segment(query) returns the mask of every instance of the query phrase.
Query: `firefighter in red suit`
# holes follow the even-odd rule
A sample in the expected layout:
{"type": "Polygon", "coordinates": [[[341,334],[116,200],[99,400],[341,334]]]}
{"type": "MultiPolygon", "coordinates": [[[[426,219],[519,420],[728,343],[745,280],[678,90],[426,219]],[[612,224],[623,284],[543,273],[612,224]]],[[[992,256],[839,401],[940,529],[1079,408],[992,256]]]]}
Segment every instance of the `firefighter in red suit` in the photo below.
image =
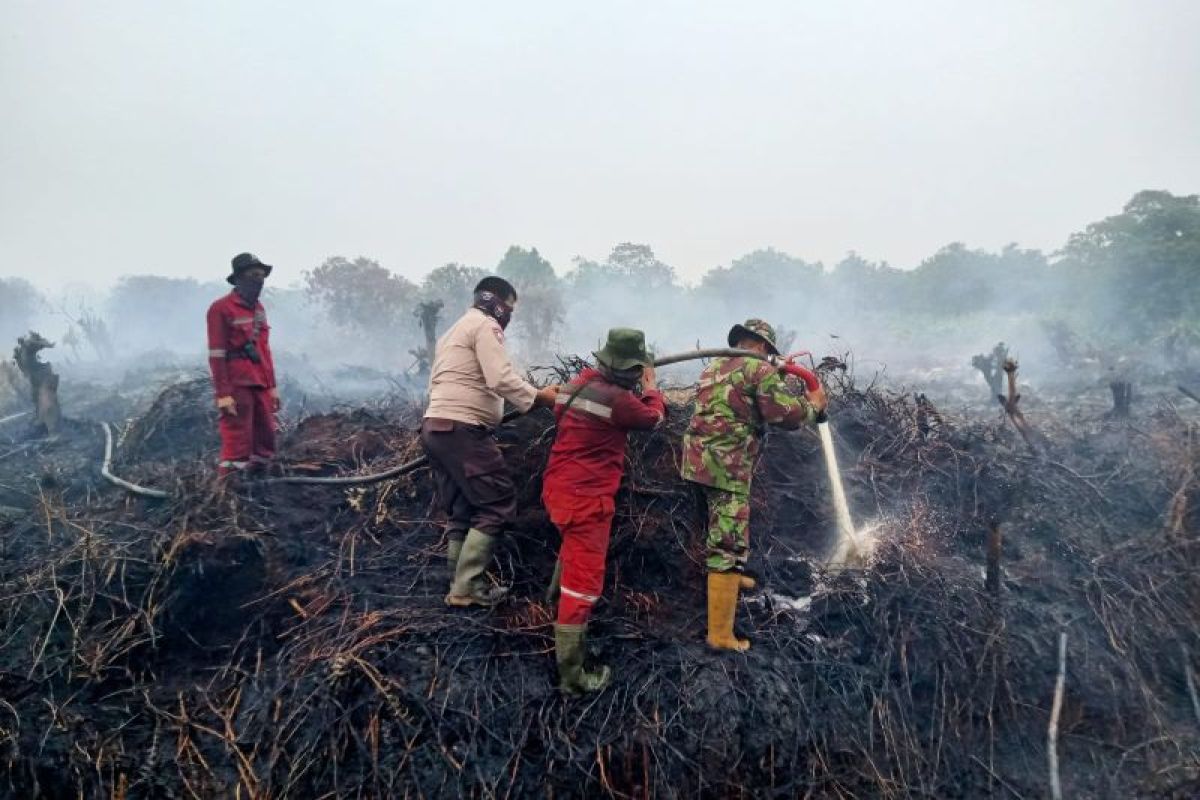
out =
{"type": "Polygon", "coordinates": [[[615,507],[614,499],[622,478],[628,430],[651,430],[664,422],[666,411],[663,396],[656,387],[652,360],[646,351],[643,331],[620,328],[610,330],[605,347],[594,354],[598,367],[585,370],[558,394],[555,409],[558,428],[543,481],[543,501],[550,517],[563,536],[559,562],[561,568],[555,644],[561,691],[572,695],[598,691],[608,683],[612,671],[606,665],[594,671],[584,670],[585,633],[590,614],[603,589],[606,557],[615,507]],[[634,391],[640,381],[642,393],[634,391]]]}
{"type": "Polygon", "coordinates": [[[251,468],[261,471],[275,454],[275,415],[281,408],[269,340],[269,329],[264,308],[259,299],[265,279],[273,269],[249,253],[242,253],[232,258],[232,271],[227,281],[235,287],[232,292],[212,303],[207,313],[208,355],[218,410],[221,445],[218,473],[222,477],[251,468]]]}

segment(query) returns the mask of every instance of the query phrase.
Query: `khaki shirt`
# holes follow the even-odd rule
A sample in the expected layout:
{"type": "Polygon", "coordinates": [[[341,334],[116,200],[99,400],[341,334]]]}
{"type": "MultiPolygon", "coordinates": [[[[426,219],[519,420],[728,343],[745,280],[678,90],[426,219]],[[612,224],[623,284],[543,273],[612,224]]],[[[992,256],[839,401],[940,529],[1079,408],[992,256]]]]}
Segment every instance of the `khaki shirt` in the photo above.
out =
{"type": "Polygon", "coordinates": [[[537,390],[516,372],[504,348],[504,335],[499,323],[479,309],[471,308],[438,340],[431,368],[429,391],[429,403],[424,416],[495,427],[502,418],[504,400],[508,400],[518,411],[525,412],[532,407],[537,390]]]}

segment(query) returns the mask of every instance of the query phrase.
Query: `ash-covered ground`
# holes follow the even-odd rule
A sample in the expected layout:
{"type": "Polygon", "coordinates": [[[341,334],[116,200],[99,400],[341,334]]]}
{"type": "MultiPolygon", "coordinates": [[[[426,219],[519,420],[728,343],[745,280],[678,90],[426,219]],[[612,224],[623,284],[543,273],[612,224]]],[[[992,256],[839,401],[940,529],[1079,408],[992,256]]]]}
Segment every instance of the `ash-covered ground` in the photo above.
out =
{"type": "MultiPolygon", "coordinates": [[[[357,488],[257,484],[240,493],[217,491],[211,468],[215,439],[209,387],[203,379],[168,385],[155,402],[110,406],[98,418],[133,417],[121,427],[115,470],[130,480],[172,492],[165,502],[131,496],[98,477],[104,437],[94,422],[73,421],[56,441],[27,438],[20,420],[0,428],[0,785],[16,797],[1022,797],[1045,796],[1048,787],[1047,736],[1063,631],[1067,636],[1066,677],[1057,748],[1066,797],[1192,797],[1200,793],[1200,709],[1194,674],[1200,659],[1200,487],[1195,474],[1200,407],[1168,386],[1140,395],[1133,418],[1109,419],[1103,394],[1068,400],[1028,390],[1022,404],[1037,437],[1029,446],[1001,412],[963,413],[900,390],[831,373],[831,415],[851,509],[879,545],[869,570],[832,575],[820,569],[834,526],[827,478],[813,431],[771,434],[755,488],[752,568],[762,589],[745,595],[738,621],[755,646],[746,654],[713,653],[704,644],[702,533],[691,489],[677,477],[678,441],[689,414],[687,389],[674,392],[667,428],[632,438],[611,549],[604,602],[595,616],[591,647],[617,670],[612,688],[585,700],[563,700],[554,684],[551,611],[542,598],[559,540],[537,500],[553,427],[548,412],[536,412],[503,429],[500,438],[522,491],[521,519],[497,559],[496,578],[514,584],[513,599],[493,612],[446,609],[445,542],[429,517],[430,487],[424,472],[357,488]],[[1002,534],[1003,581],[997,593],[985,590],[985,543],[995,528],[1002,534]]],[[[279,468],[291,474],[368,474],[413,458],[420,406],[401,399],[288,419],[279,468]]]]}

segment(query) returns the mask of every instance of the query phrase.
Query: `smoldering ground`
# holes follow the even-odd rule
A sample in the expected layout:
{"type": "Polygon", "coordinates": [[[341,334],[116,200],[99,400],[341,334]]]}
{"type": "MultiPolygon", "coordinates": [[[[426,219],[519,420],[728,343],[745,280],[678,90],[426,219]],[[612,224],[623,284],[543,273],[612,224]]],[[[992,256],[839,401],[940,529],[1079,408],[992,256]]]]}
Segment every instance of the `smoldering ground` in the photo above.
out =
{"type": "MultiPolygon", "coordinates": [[[[18,796],[115,795],[386,796],[408,791],[427,796],[744,796],[814,794],[905,796],[1040,795],[1048,781],[1045,737],[1054,691],[1059,634],[1069,636],[1058,770],[1068,793],[1094,796],[1189,796],[1200,779],[1191,699],[1198,642],[1194,548],[1200,525],[1195,472],[1197,411],[1162,396],[1134,423],[1046,407],[1032,414],[1041,436],[1036,452],[1002,419],[967,418],[901,392],[861,384],[841,370],[825,374],[851,506],[880,542],[867,572],[824,574],[833,514],[815,437],[805,432],[770,436],[754,499],[753,569],[766,589],[746,597],[744,619],[755,647],[746,655],[716,655],[703,646],[702,522],[677,468],[678,439],[688,417],[688,392],[675,392],[666,429],[634,437],[618,506],[605,599],[595,618],[595,653],[618,668],[615,686],[589,701],[563,700],[554,685],[550,607],[541,599],[558,541],[537,500],[553,425],[544,413],[531,414],[501,431],[502,448],[521,489],[521,515],[495,566],[515,597],[498,611],[458,614],[443,607],[445,541],[428,516],[430,484],[421,473],[362,487],[260,486],[243,495],[213,492],[210,395],[204,380],[172,387],[122,431],[119,465],[125,477],[170,491],[161,503],[132,496],[97,480],[97,426],[82,422],[0,466],[3,556],[0,577],[5,785],[18,796]],[[1003,531],[1002,583],[986,590],[984,538],[993,528],[1003,531]]],[[[419,453],[414,431],[422,407],[399,399],[392,403],[309,416],[288,426],[281,467],[292,474],[372,473],[419,453]]]]}
{"type": "MultiPolygon", "coordinates": [[[[1104,306],[1077,308],[1083,323],[1047,315],[1054,279],[1090,257],[1116,293],[1137,263],[1099,228],[1086,248],[1045,265],[1035,255],[948,253],[910,274],[859,265],[821,272],[774,252],[714,272],[709,284],[684,289],[645,248],[620,247],[605,261],[561,278],[529,250],[511,251],[496,269],[514,276],[523,297],[509,340],[543,382],[564,380],[593,346],[608,324],[641,323],[661,351],[722,343],[729,322],[754,314],[780,321],[790,348],[848,357],[848,370],[825,371],[839,456],[853,514],[879,541],[876,559],[865,573],[825,574],[833,516],[816,438],[807,432],[770,436],[754,500],[753,566],[765,589],[745,599],[749,654],[718,656],[703,647],[702,535],[692,494],[677,475],[678,441],[690,409],[689,372],[676,372],[669,427],[632,440],[594,648],[618,669],[616,685],[590,701],[564,701],[554,685],[550,609],[542,599],[558,540],[537,501],[552,425],[534,413],[500,432],[505,454],[522,490],[520,519],[495,566],[515,598],[496,613],[453,614],[443,606],[445,541],[429,516],[429,483],[421,473],[362,487],[257,486],[244,495],[214,492],[212,396],[188,325],[151,329],[152,312],[135,303],[111,323],[111,355],[73,319],[87,345],[43,351],[62,373],[63,431],[47,439],[17,418],[0,429],[0,683],[4,786],[16,796],[384,796],[408,791],[428,796],[792,796],[1035,796],[1050,782],[1046,748],[1063,632],[1068,640],[1055,754],[1066,793],[1089,796],[1192,796],[1198,788],[1196,692],[1196,437],[1200,406],[1175,388],[1195,379],[1188,328],[1175,317],[1190,288],[1126,296],[1127,328],[1114,327],[1104,306]],[[1021,437],[969,360],[1003,339],[1020,362],[1019,404],[1037,436],[1021,437]],[[979,281],[1024,274],[1013,258],[1044,279],[965,312],[961,293],[921,299],[936,284],[980,258],[979,281]],[[100,419],[117,424],[116,468],[124,477],[169,493],[165,502],[130,495],[99,479],[100,419]],[[1113,415],[1106,383],[1116,373],[1137,381],[1132,415],[1113,415]],[[998,534],[1000,579],[987,588],[988,539],[998,534]],[[841,301],[842,278],[862,273],[864,285],[841,301]]],[[[357,302],[310,287],[268,295],[287,403],[280,470],[307,475],[372,473],[414,457],[423,385],[416,303],[442,298],[448,320],[479,272],[453,267],[409,285],[378,265],[334,262],[333,277],[358,276],[389,316],[364,320],[357,302]]],[[[5,370],[2,417],[28,406],[20,376],[5,370]]],[[[1141,199],[1125,221],[1178,205],[1160,196],[1141,199]]],[[[1163,257],[1157,267],[1168,279],[1194,262],[1163,257]]],[[[198,309],[218,286],[196,286],[186,292],[198,309]]],[[[1162,244],[1151,231],[1137,250],[1162,244]]]]}

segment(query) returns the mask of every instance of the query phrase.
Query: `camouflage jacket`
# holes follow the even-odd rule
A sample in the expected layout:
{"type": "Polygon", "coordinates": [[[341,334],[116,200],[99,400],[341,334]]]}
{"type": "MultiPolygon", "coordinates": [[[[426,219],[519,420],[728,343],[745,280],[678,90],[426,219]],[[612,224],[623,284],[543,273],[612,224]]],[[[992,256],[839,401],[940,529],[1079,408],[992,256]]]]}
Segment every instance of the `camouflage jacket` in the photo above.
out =
{"type": "Polygon", "coordinates": [[[737,493],[749,493],[752,475],[767,424],[795,427],[815,421],[815,411],[807,401],[790,393],[783,377],[766,361],[751,358],[735,357],[714,359],[700,376],[694,412],[683,440],[681,475],[687,480],[737,493]]]}

